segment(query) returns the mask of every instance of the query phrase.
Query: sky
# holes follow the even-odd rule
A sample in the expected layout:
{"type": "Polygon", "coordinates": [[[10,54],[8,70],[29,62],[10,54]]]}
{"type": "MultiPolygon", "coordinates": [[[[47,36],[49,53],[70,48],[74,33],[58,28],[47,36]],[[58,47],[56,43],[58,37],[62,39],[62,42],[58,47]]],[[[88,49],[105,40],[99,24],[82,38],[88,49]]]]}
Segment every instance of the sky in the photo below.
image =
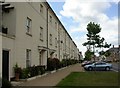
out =
{"type": "Polygon", "coordinates": [[[118,0],[100,0],[102,1],[94,0],[64,0],[62,1],[55,0],[51,1],[48,1],[50,5],[62,23],[72,38],[76,44],[80,51],[82,51],[83,55],[86,50],[86,47],[82,45],[83,43],[87,41],[87,36],[86,38],[87,30],[86,28],[88,23],[92,21],[98,24],[100,24],[101,29],[100,36],[105,38],[106,41],[110,44],[115,45],[113,46],[118,46],[118,0]]]}

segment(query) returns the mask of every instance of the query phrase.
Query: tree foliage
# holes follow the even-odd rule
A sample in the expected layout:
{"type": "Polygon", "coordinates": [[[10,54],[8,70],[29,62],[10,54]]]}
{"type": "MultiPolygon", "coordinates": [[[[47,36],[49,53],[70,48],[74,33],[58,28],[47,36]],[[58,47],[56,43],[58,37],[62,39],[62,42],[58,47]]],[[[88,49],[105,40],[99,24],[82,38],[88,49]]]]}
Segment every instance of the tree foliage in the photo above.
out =
{"type": "Polygon", "coordinates": [[[83,59],[87,60],[91,60],[91,58],[93,54],[94,53],[89,50],[88,49],[85,53],[85,58],[83,59]]]}
{"type": "Polygon", "coordinates": [[[109,45],[106,41],[105,43],[105,39],[102,37],[100,37],[99,32],[100,34],[101,30],[100,24],[95,24],[94,22],[90,22],[89,24],[88,22],[87,28],[86,28],[88,32],[86,35],[87,37],[87,42],[83,43],[83,46],[87,46],[87,49],[91,51],[91,49],[94,54],[95,52],[95,48],[101,48],[99,49],[104,48],[108,48],[112,45],[110,43],[109,45]]]}

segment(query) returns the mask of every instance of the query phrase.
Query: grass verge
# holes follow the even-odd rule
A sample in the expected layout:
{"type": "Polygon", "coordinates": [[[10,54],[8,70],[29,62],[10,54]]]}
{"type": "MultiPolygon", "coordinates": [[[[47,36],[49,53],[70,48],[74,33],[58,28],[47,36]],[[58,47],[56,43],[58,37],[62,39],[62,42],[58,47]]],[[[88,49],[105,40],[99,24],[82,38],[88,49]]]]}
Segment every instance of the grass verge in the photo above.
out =
{"type": "Polygon", "coordinates": [[[119,88],[118,85],[119,84],[118,81],[118,73],[116,72],[110,72],[112,71],[105,72],[102,71],[98,72],[73,72],[65,78],[59,82],[56,86],[59,87],[66,87],[64,88],[69,87],[73,87],[75,86],[81,88],[94,88],[92,87],[96,88],[100,87],[101,88],[119,88]]]}

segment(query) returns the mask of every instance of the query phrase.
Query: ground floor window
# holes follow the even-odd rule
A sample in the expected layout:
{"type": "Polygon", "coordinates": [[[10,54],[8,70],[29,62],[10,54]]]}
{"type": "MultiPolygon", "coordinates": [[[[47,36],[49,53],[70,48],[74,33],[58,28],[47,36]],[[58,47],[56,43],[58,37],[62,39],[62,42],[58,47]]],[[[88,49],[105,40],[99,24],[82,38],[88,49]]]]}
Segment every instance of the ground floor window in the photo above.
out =
{"type": "Polygon", "coordinates": [[[31,50],[30,49],[26,49],[26,67],[30,67],[31,65],[31,50]]]}
{"type": "Polygon", "coordinates": [[[42,65],[43,63],[43,52],[41,52],[43,51],[39,52],[39,65],[42,65]]]}

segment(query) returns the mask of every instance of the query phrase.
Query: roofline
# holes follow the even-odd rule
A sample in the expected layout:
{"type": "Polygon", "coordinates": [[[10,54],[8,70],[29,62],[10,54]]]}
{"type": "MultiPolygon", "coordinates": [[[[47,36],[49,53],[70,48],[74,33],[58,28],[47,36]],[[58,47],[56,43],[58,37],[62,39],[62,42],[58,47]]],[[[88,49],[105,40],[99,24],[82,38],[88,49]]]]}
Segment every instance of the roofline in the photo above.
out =
{"type": "Polygon", "coordinates": [[[72,41],[76,47],[77,47],[76,43],[75,43],[69,34],[66,29],[61,22],[51,7],[47,1],[45,0],[46,1],[45,4],[46,4],[48,8],[46,9],[50,9],[59,22],[60,25],[61,23],[61,25],[65,31],[68,35],[69,37],[72,41]]]}

